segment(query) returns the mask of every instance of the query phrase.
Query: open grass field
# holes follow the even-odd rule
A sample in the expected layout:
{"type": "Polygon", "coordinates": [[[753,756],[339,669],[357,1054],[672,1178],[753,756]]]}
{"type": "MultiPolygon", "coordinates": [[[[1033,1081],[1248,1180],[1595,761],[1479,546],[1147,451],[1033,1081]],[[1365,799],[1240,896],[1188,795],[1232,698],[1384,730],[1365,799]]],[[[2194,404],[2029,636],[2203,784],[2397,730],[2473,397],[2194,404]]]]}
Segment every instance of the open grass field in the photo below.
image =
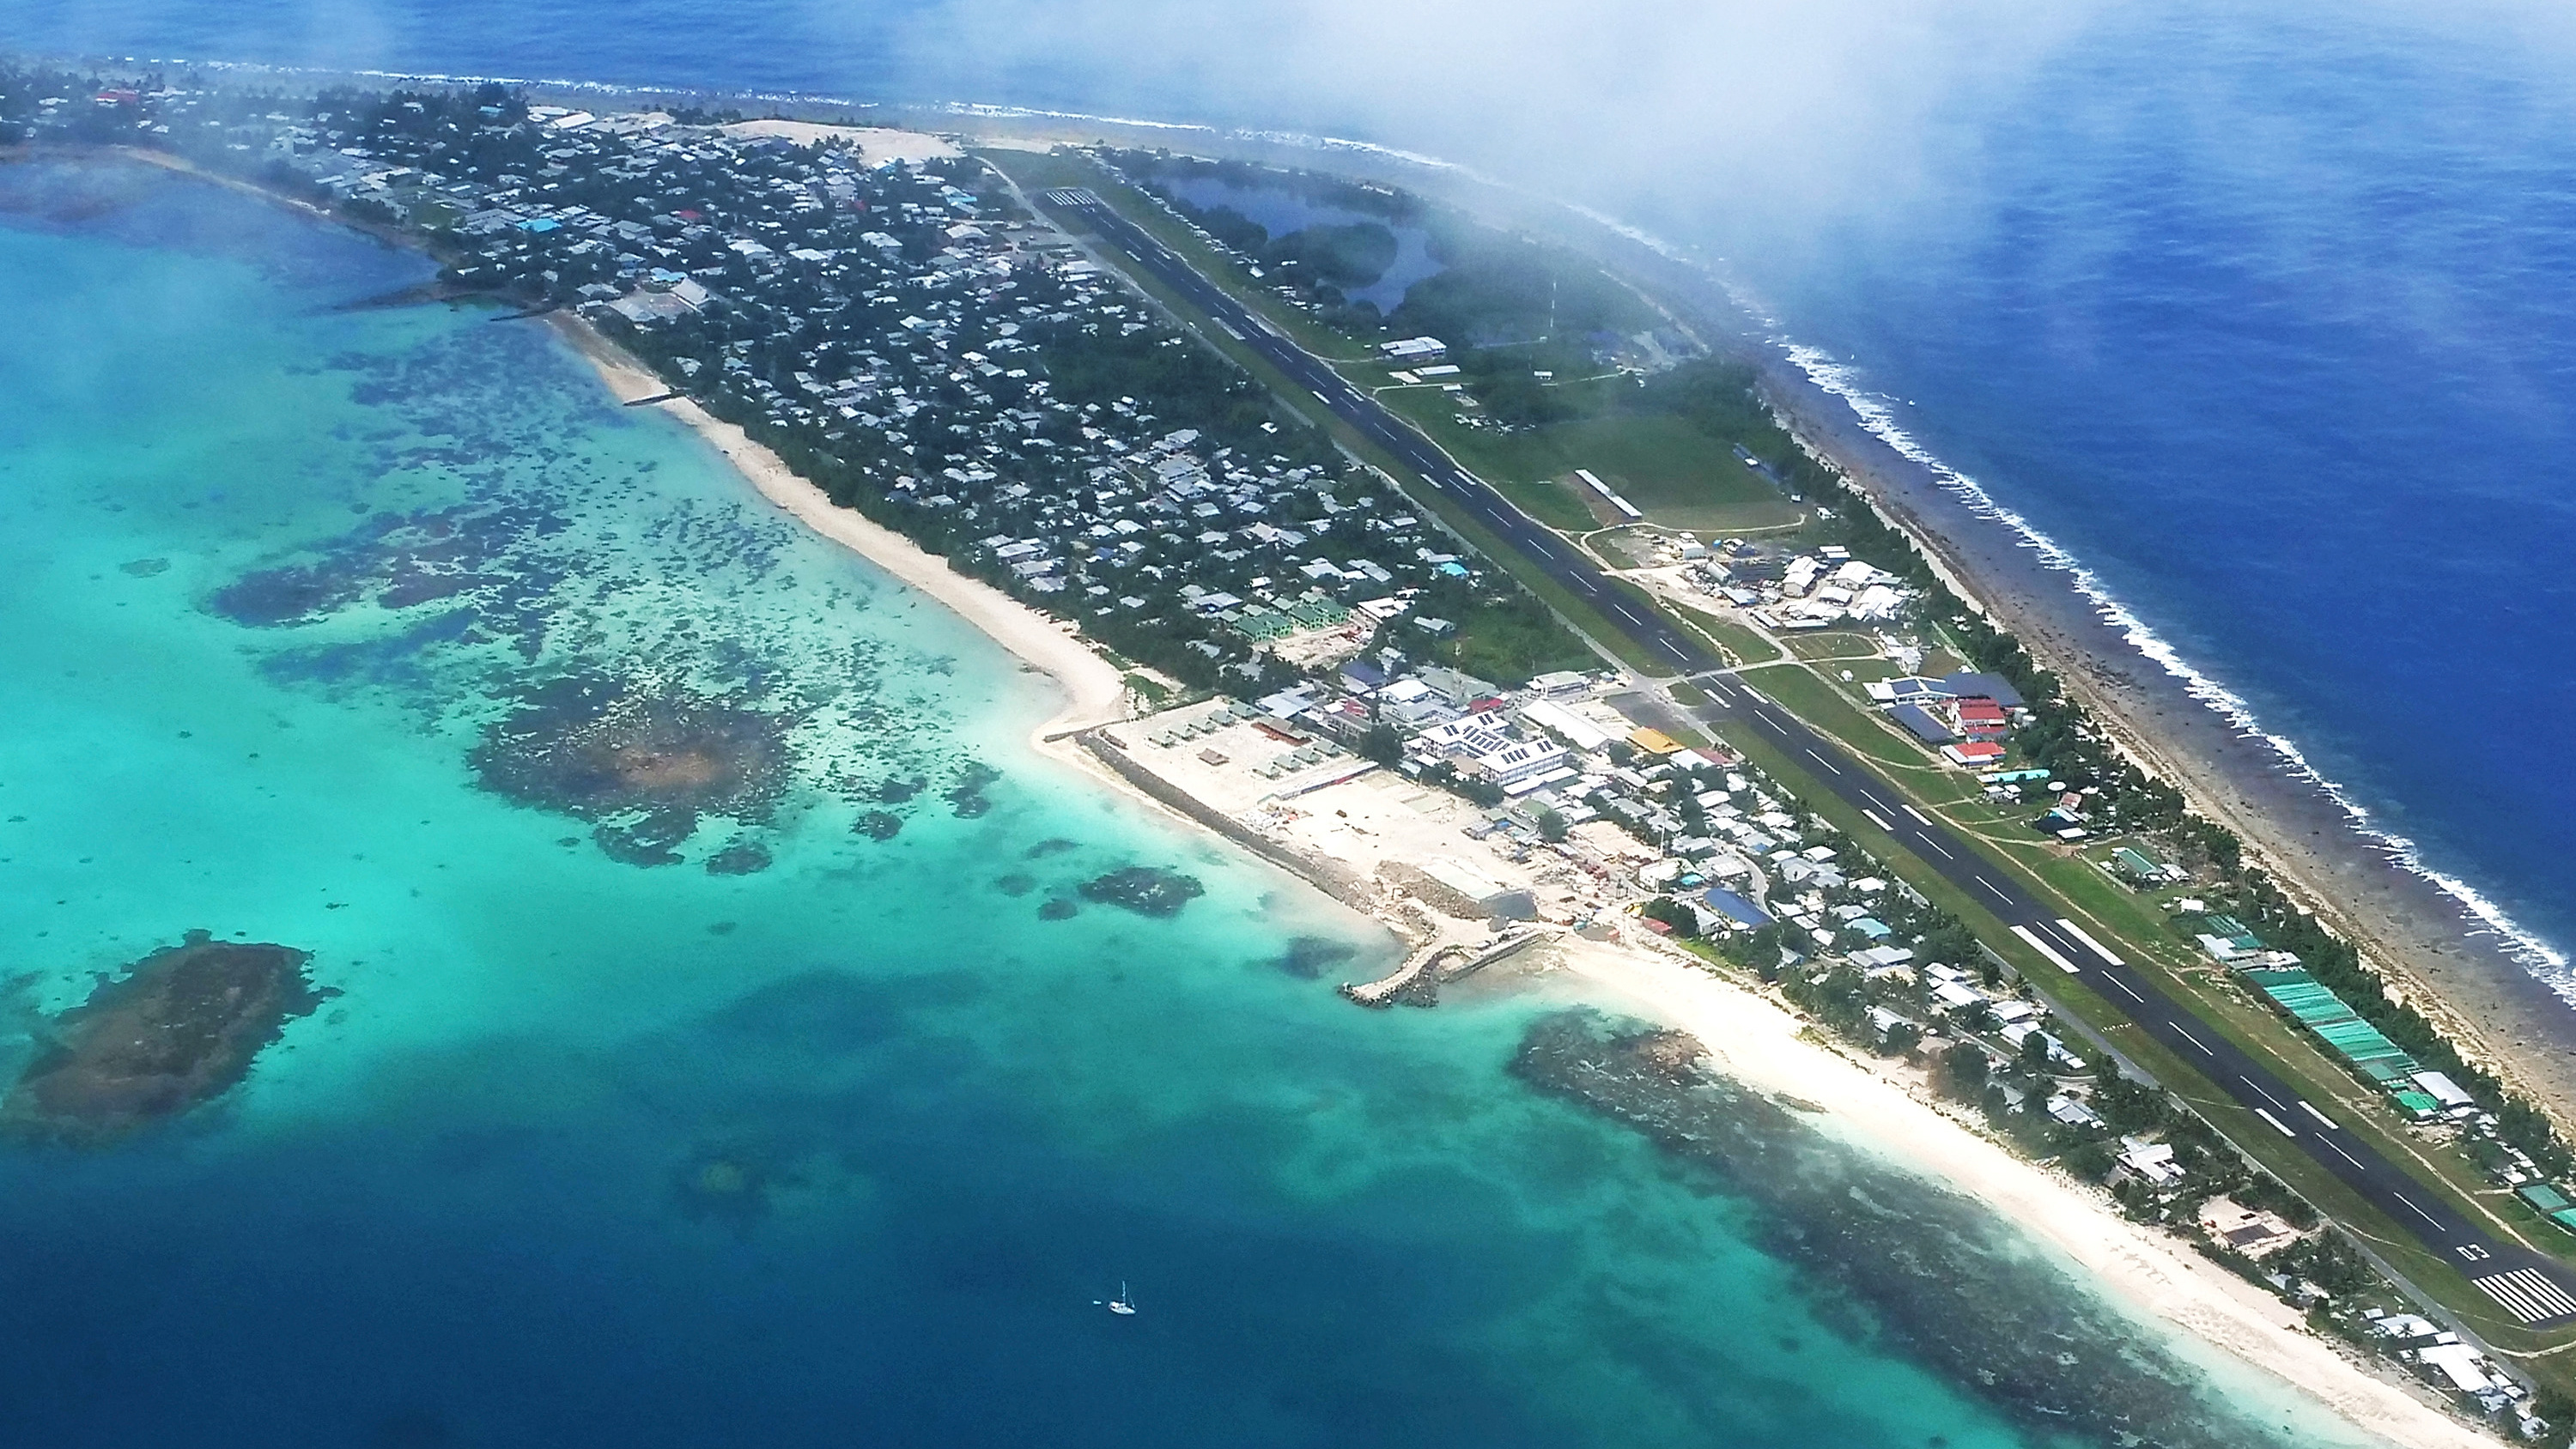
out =
{"type": "Polygon", "coordinates": [[[1473,471],[1496,483],[1534,516],[1559,528],[1584,528],[1597,522],[1581,484],[1571,479],[1576,468],[1589,469],[1659,525],[1707,533],[1734,533],[1795,527],[1807,513],[1738,461],[1729,447],[1678,416],[1611,411],[1511,433],[1462,423],[1454,395],[1429,388],[1394,388],[1380,394],[1381,399],[1416,422],[1473,471]]]}

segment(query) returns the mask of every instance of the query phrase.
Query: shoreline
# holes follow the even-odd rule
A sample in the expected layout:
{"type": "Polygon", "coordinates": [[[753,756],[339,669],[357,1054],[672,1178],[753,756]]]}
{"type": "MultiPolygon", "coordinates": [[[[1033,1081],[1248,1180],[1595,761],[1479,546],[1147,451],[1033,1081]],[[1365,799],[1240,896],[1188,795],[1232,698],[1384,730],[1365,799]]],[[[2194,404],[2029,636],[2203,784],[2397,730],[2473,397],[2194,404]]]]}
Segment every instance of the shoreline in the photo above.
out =
{"type": "MultiPolygon", "coordinates": [[[[2018,1159],[1913,1096],[1900,1086],[1799,1035],[1795,1017],[1780,1006],[1678,961],[1635,948],[1585,947],[1571,973],[1617,1001],[1643,1005],[1700,1038],[1732,1073],[1754,1066],[1811,1098],[1830,1085],[1843,1129],[1886,1123],[1879,1133],[1857,1128],[1893,1159],[1960,1188],[2085,1267],[2138,1311],[2306,1392],[2355,1425],[2408,1443],[2475,1444],[2491,1442],[2304,1333],[2286,1307],[2267,1317],[2268,1299],[2219,1268],[2183,1255],[2112,1214],[2079,1187],[2018,1159]],[[2318,1386],[2321,1377],[2341,1387],[2330,1395],[2318,1386]]],[[[859,554],[951,611],[1056,684],[1064,703],[1031,737],[1031,746],[1158,810],[1210,829],[1074,747],[1077,734],[1126,717],[1125,678],[1067,628],[830,499],[768,449],[686,398],[666,403],[766,499],[818,534],[859,554]]],[[[580,318],[558,311],[547,319],[621,403],[668,391],[661,379],[580,318]]],[[[246,188],[321,219],[341,220],[252,186],[246,188]]],[[[1261,853],[1331,895],[1336,893],[1311,873],[1261,853]]],[[[185,165],[166,168],[221,182],[185,165]]]]}
{"type": "MultiPolygon", "coordinates": [[[[1591,942],[1569,935],[1556,944],[1561,968],[1584,984],[1577,998],[1588,1004],[1638,1012],[1691,1033],[1726,1072],[1764,1090],[1789,1092],[1825,1107],[1834,1135],[1973,1198],[2087,1273],[2097,1287],[2131,1312],[2266,1375],[2358,1429],[2410,1446],[2466,1449],[2495,1442],[2309,1332],[2298,1313],[2166,1237],[2132,1224],[2082,1187],[2019,1157],[1921,1099],[1902,1084],[1811,1038],[1792,1011],[1735,983],[1649,948],[1591,942]]],[[[1153,791],[1088,748],[1094,729],[1123,719],[1124,685],[1116,670],[1060,625],[829,499],[767,449],[684,398],[667,403],[759,492],[823,537],[853,550],[938,602],[1067,691],[1067,704],[1029,744],[1155,812],[1216,837],[1354,909],[1367,909],[1352,883],[1289,847],[1261,848],[1246,836],[1153,791]],[[1104,678],[1111,714],[1099,716],[1104,678]]],[[[622,402],[667,391],[662,381],[584,321],[559,312],[549,319],[622,402]]],[[[1393,930],[1390,911],[1366,912],[1393,930]]]]}
{"type": "MultiPolygon", "coordinates": [[[[643,104],[675,98],[756,103],[781,116],[821,106],[863,110],[870,124],[992,141],[1036,138],[1035,144],[1171,144],[1178,136],[1210,154],[1373,177],[1558,234],[1621,270],[1659,276],[1652,290],[1759,367],[1782,421],[1841,464],[1862,492],[1978,605],[2018,636],[2040,664],[2061,675],[2122,751],[2184,792],[2190,807],[2236,832],[2251,859],[2355,946],[2388,979],[2391,993],[2423,1010],[2465,1055],[2544,1108],[2576,1139],[2576,1001],[2559,994],[2444,880],[2375,837],[2314,778],[2302,778],[2269,739],[2234,724],[2107,619],[2067,572],[2034,562],[2027,540],[1944,485],[1935,470],[1892,447],[1842,398],[1821,385],[1719,279],[1644,233],[1572,204],[1528,194],[1454,163],[1363,142],[1207,125],[1175,125],[1082,113],[919,100],[861,103],[825,97],[719,88],[524,80],[532,90],[643,104]]],[[[248,190],[400,245],[409,243],[261,188],[120,146],[116,153],[248,190]]],[[[305,79],[383,80],[312,69],[246,65],[236,69],[305,79]]],[[[1098,763],[1049,745],[1046,752],[1110,779],[1098,763]]]]}
{"type": "Polygon", "coordinates": [[[2576,1125],[2576,1010],[2454,897],[2359,829],[2344,804],[2314,780],[2295,774],[2268,736],[2243,729],[2149,656],[2062,572],[2033,560],[2025,539],[1945,486],[1931,469],[1897,452],[1843,401],[1779,358],[1762,363],[1773,405],[1797,437],[1839,466],[1882,515],[1913,540],[1960,593],[2020,639],[2039,665],[2058,674],[2122,753],[2182,791],[2189,808],[2237,833],[2249,859],[2348,941],[2387,979],[2391,995],[2416,1007],[2469,1058],[2551,1113],[2565,1129],[2576,1125]]]}
{"type": "Polygon", "coordinates": [[[1733,981],[1657,952],[1566,937],[1557,944],[1558,969],[1582,981],[1576,999],[1600,1005],[1603,997],[1696,1038],[1721,1071],[1753,1087],[1820,1109],[1819,1131],[1962,1192],[2084,1272],[2091,1285],[2141,1319],[2158,1324],[2278,1381],[2349,1424],[2407,1446],[2491,1446],[2497,1441],[2426,1402],[2408,1384],[2375,1370],[2336,1345],[2307,1331],[2300,1314],[2170,1237],[2129,1222],[2094,1194],[2015,1154],[1922,1099],[1907,1083],[1822,1043],[1792,1010],[1733,981]]]}
{"type": "MultiPolygon", "coordinates": [[[[2140,1321],[2158,1324],[2273,1380],[2354,1427],[2404,1445],[2466,1448],[2496,1441],[2418,1397],[2417,1391],[2309,1332],[2299,1314],[2170,1238],[2131,1223],[2078,1184],[2018,1157],[1888,1077],[1811,1038],[1789,1008],[1652,948],[1563,938],[1558,949],[1562,968],[1585,984],[1584,1003],[1639,1012],[1691,1033],[1727,1071],[1756,1086],[1817,1101],[1832,1115],[1836,1135],[1973,1198],[2078,1267],[2140,1321]]],[[[1269,848],[1151,789],[1090,747],[1096,729],[1126,719],[1124,677],[1065,627],[825,496],[771,451],[685,397],[662,403],[717,450],[760,494],[826,539],[842,544],[943,605],[1065,691],[1066,705],[1028,740],[1031,748],[1155,812],[1220,839],[1398,932],[1399,917],[1384,908],[1371,910],[1354,884],[1290,847],[1269,848]]],[[[567,311],[546,318],[622,402],[667,392],[667,383],[590,324],[567,311]]]]}
{"type": "MultiPolygon", "coordinates": [[[[1030,746],[1054,759],[1079,762],[1079,752],[1063,747],[1071,736],[1127,717],[1125,676],[1066,626],[983,582],[961,574],[902,535],[836,503],[737,425],[718,420],[692,399],[681,397],[657,404],[712,446],[761,496],[818,535],[850,550],[949,610],[1032,669],[1049,677],[1064,696],[1061,708],[1032,734],[1030,746]]],[[[620,405],[670,391],[661,378],[586,321],[560,309],[545,320],[592,368],[620,405]]]]}

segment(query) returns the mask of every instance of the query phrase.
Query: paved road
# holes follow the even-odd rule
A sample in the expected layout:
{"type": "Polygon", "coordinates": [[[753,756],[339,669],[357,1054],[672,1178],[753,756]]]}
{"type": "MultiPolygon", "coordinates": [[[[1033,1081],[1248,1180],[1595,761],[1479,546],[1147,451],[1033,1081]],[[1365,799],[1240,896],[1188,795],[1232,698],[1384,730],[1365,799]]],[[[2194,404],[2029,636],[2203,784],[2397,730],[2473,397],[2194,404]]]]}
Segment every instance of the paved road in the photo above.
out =
{"type": "Polygon", "coordinates": [[[1647,658],[1666,662],[1669,672],[1683,673],[1714,668],[1723,663],[1661,616],[1610,582],[1598,567],[1555,532],[1527,516],[1492,487],[1463,469],[1417,430],[1274,329],[1243,304],[1207,280],[1158,241],[1086,190],[1064,189],[1045,193],[1050,203],[1076,211],[1155,280],[1181,296],[1306,391],[1331,412],[1445,494],[1567,590],[1591,606],[1647,658]]]}
{"type": "Polygon", "coordinates": [[[1734,720],[1755,731],[1972,899],[1991,910],[2021,942],[2119,1008],[2156,1040],[2437,1253],[2442,1253],[2519,1321],[2536,1326],[2576,1321],[2576,1271],[2518,1244],[2491,1237],[2237,1047],[2077,923],[2042,903],[1955,832],[1918,811],[1851,755],[1730,673],[1699,676],[1709,702],[1688,711],[1705,725],[1734,720]]]}
{"type": "MultiPolygon", "coordinates": [[[[1993,911],[2022,942],[2127,1013],[2136,1024],[2437,1253],[2446,1254],[2516,1320],[2535,1327],[2576,1322],[2576,1271],[2512,1242],[2493,1239],[2170,997],[2078,925],[2044,905],[1957,835],[1918,812],[1856,759],[1730,674],[1704,648],[1614,587],[1586,557],[1449,458],[1415,429],[1292,342],[1087,190],[1046,192],[1051,204],[1075,210],[1154,279],[1188,301],[1353,427],[1449,496],[1571,592],[1584,599],[1649,657],[1667,659],[1706,690],[1709,702],[1690,711],[1704,724],[1736,720],[1769,737],[1782,752],[1965,893],[1993,911]]],[[[1659,695],[1641,695],[1661,709],[1678,708],[1659,695]]]]}

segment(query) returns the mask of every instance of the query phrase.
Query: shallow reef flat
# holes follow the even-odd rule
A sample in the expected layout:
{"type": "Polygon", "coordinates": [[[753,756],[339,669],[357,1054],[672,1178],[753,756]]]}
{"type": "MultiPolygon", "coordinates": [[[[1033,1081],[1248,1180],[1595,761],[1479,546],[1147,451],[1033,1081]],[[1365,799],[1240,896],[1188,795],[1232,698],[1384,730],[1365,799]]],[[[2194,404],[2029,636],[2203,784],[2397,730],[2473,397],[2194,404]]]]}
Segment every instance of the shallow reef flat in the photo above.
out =
{"type": "Polygon", "coordinates": [[[1854,1339],[1903,1356],[1979,1396],[2034,1435],[2085,1444],[2153,1444],[2169,1449],[2248,1449],[2301,1442],[2268,1433],[2228,1407],[2200,1372],[2151,1338],[2067,1271],[2036,1255],[2002,1218],[1972,1199],[1832,1141],[1799,1118],[1801,1104],[1751,1089],[1713,1069],[1696,1037],[1576,1009],[1547,1014],[1530,1024],[1511,1068],[1524,1083],[1642,1131],[1707,1186],[1755,1207],[1754,1232],[1765,1252],[1799,1266],[1819,1299],[1818,1311],[1854,1339]]]}

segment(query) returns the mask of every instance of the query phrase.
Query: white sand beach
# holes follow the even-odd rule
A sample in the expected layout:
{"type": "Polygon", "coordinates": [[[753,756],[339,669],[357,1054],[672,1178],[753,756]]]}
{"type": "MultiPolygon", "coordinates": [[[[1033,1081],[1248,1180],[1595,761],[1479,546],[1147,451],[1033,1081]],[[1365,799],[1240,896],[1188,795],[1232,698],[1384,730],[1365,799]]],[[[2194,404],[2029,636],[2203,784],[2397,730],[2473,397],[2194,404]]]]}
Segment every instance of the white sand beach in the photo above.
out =
{"type": "Polygon", "coordinates": [[[2378,1376],[2305,1328],[2298,1313],[2171,1239],[2129,1222],[2102,1196],[2013,1153],[1917,1098],[1892,1076],[1821,1044],[1795,1015],[1760,995],[1660,952],[1567,938],[1556,948],[1562,968],[1581,980],[1576,994],[1691,1032],[1725,1072],[1757,1088],[1790,1095],[1823,1109],[1815,1121],[1832,1134],[1954,1186],[2013,1221],[2025,1232],[2083,1267],[2104,1290],[2146,1316],[2159,1319],[2295,1386],[2350,1423],[2403,1445],[2467,1449],[2496,1442],[2425,1403],[2407,1386],[2378,1376]]]}
{"type": "MultiPolygon", "coordinates": [[[[1861,1064],[1806,1033],[1798,1017],[1772,1001],[1649,946],[1597,943],[1567,936],[1555,949],[1566,982],[1580,999],[1665,1022],[1697,1036],[1724,1070],[1750,1084],[1818,1105],[1820,1127],[1982,1201],[2091,1274],[2103,1288],[2144,1316],[2163,1321],[2302,1391],[2327,1411],[2397,1444],[2432,1449],[2467,1449],[2495,1442],[2307,1331],[2296,1312],[2169,1239],[2127,1222],[2101,1194],[2020,1158],[1914,1095],[1891,1071],[1861,1064]]],[[[684,398],[659,404],[707,438],[761,494],[822,535],[857,552],[955,612],[1064,689],[1067,705],[1039,731],[1033,746],[1156,809],[1184,819],[1072,745],[1067,735],[1126,717],[1127,690],[1121,673],[1059,623],[979,581],[967,578],[900,535],[832,502],[774,453],[684,398]]],[[[622,401],[664,393],[666,384],[589,325],[560,312],[553,319],[622,401]]]]}
{"type": "Polygon", "coordinates": [[[830,141],[858,146],[862,159],[872,163],[900,161],[910,163],[959,157],[962,153],[955,144],[934,135],[888,128],[841,126],[791,120],[765,119],[730,124],[721,128],[727,136],[746,138],[776,137],[804,145],[830,141]]]}
{"type": "MultiPolygon", "coordinates": [[[[739,426],[718,420],[690,399],[675,399],[658,405],[702,435],[722,453],[763,496],[818,533],[854,551],[959,615],[1027,664],[1053,678],[1066,694],[1065,706],[1040,729],[1040,741],[1125,717],[1127,688],[1119,670],[1075,637],[1069,628],[984,583],[962,575],[903,536],[831,501],[818,487],[792,471],[774,452],[749,438],[739,426]]],[[[556,313],[552,319],[622,402],[668,392],[661,380],[592,327],[567,313],[556,313]]]]}

